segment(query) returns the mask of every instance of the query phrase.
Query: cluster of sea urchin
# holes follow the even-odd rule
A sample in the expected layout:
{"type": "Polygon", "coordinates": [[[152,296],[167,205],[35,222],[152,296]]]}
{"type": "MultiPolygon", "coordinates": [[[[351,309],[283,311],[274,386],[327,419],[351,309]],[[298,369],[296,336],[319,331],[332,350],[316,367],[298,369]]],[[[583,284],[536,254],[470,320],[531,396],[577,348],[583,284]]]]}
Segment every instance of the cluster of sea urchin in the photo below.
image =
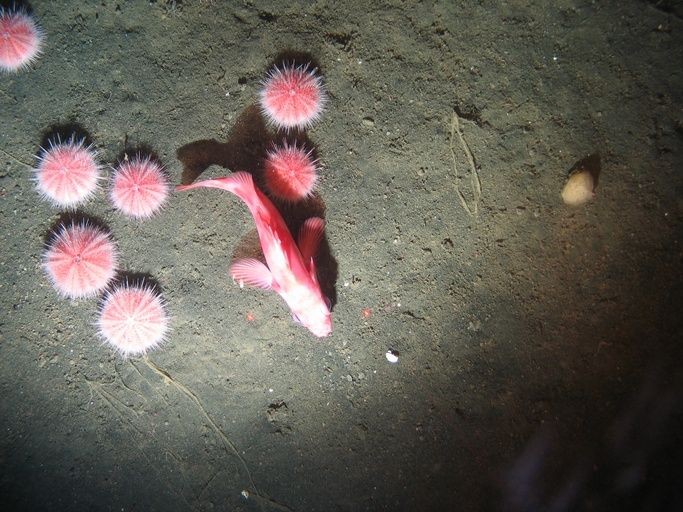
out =
{"type": "MultiPolygon", "coordinates": [[[[134,283],[119,279],[115,285],[119,257],[117,248],[109,231],[86,216],[79,214],[80,220],[60,223],[49,238],[43,258],[43,267],[50,281],[60,295],[73,299],[96,296],[104,292],[97,322],[99,336],[124,357],[143,354],[160,344],[165,338],[168,328],[168,317],[163,299],[151,283],[143,281],[134,283]]],[[[96,195],[102,176],[102,166],[98,163],[97,154],[92,145],[86,145],[83,139],[73,135],[65,142],[55,138],[40,152],[34,172],[36,187],[41,196],[57,207],[72,210],[81,206],[96,195]]],[[[159,211],[168,197],[170,185],[162,166],[152,158],[137,155],[114,166],[108,194],[115,209],[132,218],[145,219],[159,211]]]]}
{"type": "MultiPolygon", "coordinates": [[[[117,274],[118,251],[109,230],[99,226],[87,216],[80,216],[81,220],[62,222],[51,233],[43,257],[43,267],[50,281],[60,295],[73,299],[96,296],[104,291],[97,323],[100,336],[124,357],[142,354],[160,344],[165,338],[168,328],[168,317],[163,299],[150,282],[129,283],[126,279],[112,286],[117,274]]],[[[51,139],[47,147],[41,150],[34,172],[36,187],[40,195],[56,207],[73,210],[83,205],[96,194],[102,175],[102,166],[98,163],[97,154],[92,145],[86,145],[83,138],[72,135],[65,143],[58,136],[51,139]]],[[[113,167],[109,196],[114,207],[125,215],[138,219],[146,219],[159,211],[169,194],[170,185],[162,166],[152,158],[138,155],[113,167]]],[[[40,56],[45,36],[33,15],[24,8],[0,8],[0,71],[11,73],[27,69],[40,56]]]]}
{"type": "MultiPolygon", "coordinates": [[[[271,70],[263,82],[260,97],[261,110],[267,120],[280,130],[299,133],[309,127],[321,117],[327,98],[321,79],[316,68],[311,68],[310,63],[299,65],[286,63],[271,70]]],[[[314,156],[312,149],[308,149],[295,138],[292,144],[286,140],[269,150],[264,165],[264,177],[266,186],[272,195],[287,202],[297,202],[311,196],[318,179],[319,162],[314,156]]]]}

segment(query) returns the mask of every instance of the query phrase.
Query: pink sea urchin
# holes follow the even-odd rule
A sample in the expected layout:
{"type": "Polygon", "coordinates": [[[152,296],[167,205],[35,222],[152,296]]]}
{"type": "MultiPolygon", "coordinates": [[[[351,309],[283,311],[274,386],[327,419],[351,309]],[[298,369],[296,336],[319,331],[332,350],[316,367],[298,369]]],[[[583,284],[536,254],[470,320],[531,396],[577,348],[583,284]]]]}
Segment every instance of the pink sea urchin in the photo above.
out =
{"type": "Polygon", "coordinates": [[[4,9],[0,6],[0,70],[14,72],[27,67],[36,60],[40,53],[44,37],[43,33],[33,17],[21,9],[4,9]]]}
{"type": "Polygon", "coordinates": [[[88,200],[96,191],[101,175],[101,169],[96,160],[96,153],[92,146],[85,146],[84,140],[76,141],[74,136],[68,142],[51,143],[38,157],[38,165],[34,170],[37,189],[41,195],[59,207],[74,208],[88,200]]]}
{"type": "Polygon", "coordinates": [[[282,146],[276,147],[269,151],[264,165],[264,178],[269,191],[278,198],[294,202],[302,200],[311,194],[318,179],[317,170],[317,160],[313,158],[312,152],[296,145],[289,145],[285,142],[282,146]]]}
{"type": "Polygon", "coordinates": [[[110,198],[115,207],[123,213],[129,216],[140,219],[151,217],[160,209],[168,197],[170,185],[161,165],[151,158],[137,155],[126,161],[122,162],[115,168],[110,193],[110,198]]]}
{"type": "Polygon", "coordinates": [[[115,287],[105,295],[99,314],[97,322],[99,334],[104,340],[124,357],[141,355],[158,346],[165,338],[169,329],[169,320],[164,302],[160,294],[148,285],[134,285],[126,283],[115,287]]]}
{"type": "Polygon", "coordinates": [[[287,64],[272,69],[264,80],[260,94],[260,102],[262,111],[268,120],[277,127],[286,129],[299,128],[307,128],[320,117],[327,99],[321,79],[316,69],[310,70],[308,64],[298,66],[291,64],[287,64]]]}
{"type": "Polygon", "coordinates": [[[78,298],[92,296],[103,290],[115,275],[117,258],[117,251],[108,233],[101,229],[85,223],[75,223],[61,226],[50,243],[44,255],[43,266],[54,287],[63,295],[70,298],[78,298]]]}

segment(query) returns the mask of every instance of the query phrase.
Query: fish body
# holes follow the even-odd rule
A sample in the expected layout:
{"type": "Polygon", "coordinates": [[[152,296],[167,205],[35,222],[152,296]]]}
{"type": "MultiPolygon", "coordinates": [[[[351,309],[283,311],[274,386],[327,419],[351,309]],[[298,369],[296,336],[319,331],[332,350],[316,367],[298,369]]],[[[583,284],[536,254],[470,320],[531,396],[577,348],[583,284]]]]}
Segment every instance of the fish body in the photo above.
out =
{"type": "Polygon", "coordinates": [[[175,190],[182,191],[201,187],[216,188],[228,191],[239,197],[247,206],[254,219],[267,266],[257,259],[239,259],[230,268],[231,277],[241,286],[245,284],[265,289],[271,289],[280,295],[288,305],[295,319],[318,337],[328,336],[332,330],[332,321],[328,303],[321,290],[317,277],[314,257],[324,233],[324,220],[317,217],[308,218],[299,230],[298,245],[294,240],[280,213],[272,203],[254,184],[252,175],[246,172],[237,172],[227,177],[201,181],[193,184],[177,186],[175,190]]]}

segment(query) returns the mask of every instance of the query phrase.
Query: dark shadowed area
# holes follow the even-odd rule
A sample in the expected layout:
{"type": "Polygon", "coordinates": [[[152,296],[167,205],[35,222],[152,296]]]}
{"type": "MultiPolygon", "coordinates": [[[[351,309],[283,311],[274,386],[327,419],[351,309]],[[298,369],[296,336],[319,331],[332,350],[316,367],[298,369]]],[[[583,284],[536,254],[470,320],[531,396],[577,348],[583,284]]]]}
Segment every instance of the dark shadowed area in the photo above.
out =
{"type": "Polygon", "coordinates": [[[682,319],[683,147],[683,7],[675,1],[340,2],[59,0],[29,5],[47,37],[41,57],[26,71],[0,74],[0,490],[2,510],[51,511],[465,511],[680,510],[683,500],[678,477],[683,469],[682,319]],[[150,155],[163,164],[174,185],[248,170],[262,187],[263,161],[273,144],[298,140],[320,160],[320,178],[314,195],[302,204],[276,203],[294,234],[308,216],[324,216],[327,229],[317,264],[324,293],[333,301],[334,332],[321,340],[293,321],[285,302],[272,291],[240,289],[227,274],[233,257],[260,256],[254,221],[242,202],[227,192],[204,189],[172,194],[161,213],[143,222],[122,217],[107,200],[109,168],[132,153],[150,155]],[[110,231],[120,251],[120,279],[142,277],[162,293],[172,320],[168,340],[145,356],[123,359],[100,339],[95,329],[99,297],[71,302],[54,291],[41,265],[45,245],[63,220],[86,218],[110,231]],[[41,148],[76,131],[95,147],[106,176],[96,197],[74,212],[57,209],[37,194],[32,171],[41,148]],[[329,98],[321,119],[304,133],[278,133],[262,116],[258,103],[261,82],[274,64],[308,60],[319,69],[329,98]],[[586,168],[596,180],[595,198],[584,206],[568,207],[559,196],[570,172],[586,168]],[[397,364],[386,360],[390,349],[399,354],[397,364]]]}

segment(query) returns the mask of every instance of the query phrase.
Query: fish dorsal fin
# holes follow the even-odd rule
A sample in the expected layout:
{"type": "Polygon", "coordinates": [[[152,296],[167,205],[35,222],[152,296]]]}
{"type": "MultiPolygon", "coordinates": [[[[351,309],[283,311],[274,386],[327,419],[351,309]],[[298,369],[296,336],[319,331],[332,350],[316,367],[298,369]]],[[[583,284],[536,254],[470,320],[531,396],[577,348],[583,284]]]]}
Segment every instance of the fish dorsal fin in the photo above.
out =
{"type": "Polygon", "coordinates": [[[308,263],[316,254],[318,250],[324,234],[325,222],[324,220],[318,217],[311,217],[304,222],[299,231],[298,238],[298,246],[304,262],[308,263]]]}
{"type": "Polygon", "coordinates": [[[229,272],[234,281],[242,287],[245,285],[266,289],[271,289],[274,285],[273,277],[267,266],[257,259],[248,258],[238,260],[231,265],[229,272]]]}

